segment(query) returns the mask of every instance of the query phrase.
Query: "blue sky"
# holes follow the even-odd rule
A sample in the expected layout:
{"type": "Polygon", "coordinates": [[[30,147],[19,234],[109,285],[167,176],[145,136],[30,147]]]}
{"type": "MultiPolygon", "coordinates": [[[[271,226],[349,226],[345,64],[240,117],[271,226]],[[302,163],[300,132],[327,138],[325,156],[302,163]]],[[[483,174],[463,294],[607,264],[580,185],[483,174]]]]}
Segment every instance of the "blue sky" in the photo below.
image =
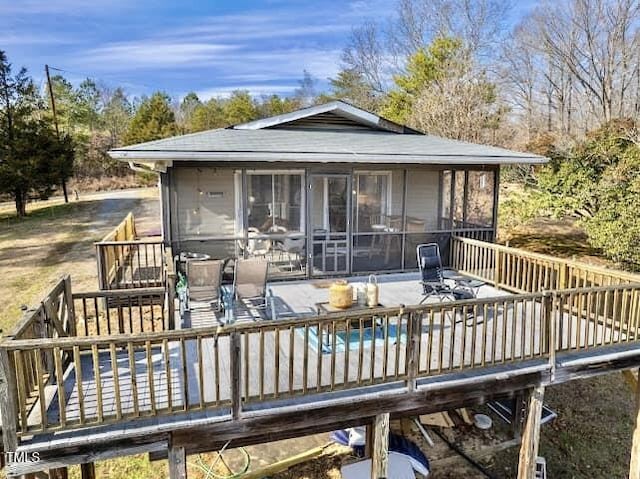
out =
{"type": "MultiPolygon", "coordinates": [[[[340,66],[340,55],[352,29],[367,19],[377,20],[391,16],[396,0],[269,0],[257,1],[183,0],[168,2],[143,0],[0,0],[0,16],[3,27],[0,31],[0,49],[5,49],[14,67],[25,66],[38,83],[42,82],[44,64],[65,70],[65,76],[75,82],[89,76],[110,86],[122,85],[129,93],[138,94],[161,90],[178,97],[195,90],[202,98],[224,95],[235,89],[245,89],[256,95],[276,93],[291,94],[305,69],[318,79],[320,88],[326,85],[326,78],[335,75],[340,66]]],[[[516,6],[514,21],[533,1],[521,0],[516,6]]]]}

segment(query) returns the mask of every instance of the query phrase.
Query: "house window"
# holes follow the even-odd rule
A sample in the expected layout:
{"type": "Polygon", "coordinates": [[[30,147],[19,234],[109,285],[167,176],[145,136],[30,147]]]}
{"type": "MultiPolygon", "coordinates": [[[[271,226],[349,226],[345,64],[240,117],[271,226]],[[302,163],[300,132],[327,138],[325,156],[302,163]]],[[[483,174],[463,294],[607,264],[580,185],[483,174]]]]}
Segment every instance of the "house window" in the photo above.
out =
{"type": "Polygon", "coordinates": [[[452,209],[452,199],[453,177],[453,173],[450,169],[442,172],[441,181],[442,181],[441,192],[441,208],[440,229],[451,229],[452,227],[451,221],[452,209]]]}
{"type": "Polygon", "coordinates": [[[465,196],[465,180],[466,172],[463,170],[456,170],[454,173],[454,186],[453,209],[453,225],[454,229],[465,228],[464,206],[465,196]]]}
{"type": "Polygon", "coordinates": [[[468,171],[466,217],[467,227],[471,228],[480,227],[491,227],[493,223],[494,189],[494,173],[491,171],[468,171]]]}
{"type": "Polygon", "coordinates": [[[354,202],[354,224],[356,232],[369,232],[379,230],[383,227],[388,228],[395,226],[400,229],[403,223],[399,217],[397,225],[392,225],[393,220],[392,213],[392,172],[356,172],[354,176],[354,192],[356,199],[354,202]]]}
{"type": "Polygon", "coordinates": [[[284,233],[292,231],[299,232],[304,232],[304,215],[303,172],[267,171],[247,171],[246,211],[248,228],[252,231],[258,233],[284,233]]]}

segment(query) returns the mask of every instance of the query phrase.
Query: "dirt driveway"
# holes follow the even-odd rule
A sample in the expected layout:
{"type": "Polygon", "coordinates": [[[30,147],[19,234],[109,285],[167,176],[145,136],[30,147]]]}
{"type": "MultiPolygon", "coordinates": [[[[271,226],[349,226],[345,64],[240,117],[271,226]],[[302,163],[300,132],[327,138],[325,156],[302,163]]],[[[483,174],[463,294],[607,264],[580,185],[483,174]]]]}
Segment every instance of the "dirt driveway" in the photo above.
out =
{"type": "Polygon", "coordinates": [[[157,188],[145,188],[80,195],[80,199],[65,205],[59,197],[47,201],[30,203],[28,210],[29,216],[21,221],[14,217],[13,205],[9,203],[0,203],[0,275],[4,284],[0,290],[0,328],[7,331],[20,316],[20,307],[24,304],[30,305],[38,301],[46,288],[52,284],[61,276],[67,273],[71,274],[74,290],[89,290],[97,288],[97,275],[93,243],[101,238],[123,218],[128,211],[133,211],[142,233],[159,229],[159,208],[157,188]]]}

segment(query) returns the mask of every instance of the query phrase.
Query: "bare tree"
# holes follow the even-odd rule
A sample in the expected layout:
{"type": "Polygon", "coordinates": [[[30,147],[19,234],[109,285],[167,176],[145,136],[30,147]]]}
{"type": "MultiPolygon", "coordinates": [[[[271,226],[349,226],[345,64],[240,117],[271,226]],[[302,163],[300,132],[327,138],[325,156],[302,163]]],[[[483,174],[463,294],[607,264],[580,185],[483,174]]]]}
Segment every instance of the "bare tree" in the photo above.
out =
{"type": "Polygon", "coordinates": [[[506,97],[507,103],[511,106],[514,116],[524,123],[527,142],[531,141],[536,131],[536,120],[539,110],[539,102],[538,89],[540,82],[539,58],[536,52],[529,47],[528,32],[522,28],[516,28],[505,43],[500,59],[501,66],[500,73],[500,84],[506,97]]]}
{"type": "MultiPolygon", "coordinates": [[[[591,109],[591,113],[600,123],[632,113],[634,101],[637,97],[638,73],[637,63],[640,58],[638,50],[638,16],[640,12],[640,3],[636,0],[569,0],[553,5],[546,3],[537,9],[529,20],[538,42],[537,47],[548,54],[552,63],[565,75],[569,75],[571,87],[583,95],[591,109]]],[[[556,84],[554,88],[559,89],[565,86],[556,84]]]]}
{"type": "Polygon", "coordinates": [[[461,39],[473,55],[484,62],[494,57],[495,47],[504,36],[506,29],[504,23],[511,6],[509,1],[491,0],[400,0],[398,6],[398,17],[391,32],[390,39],[396,51],[411,54],[437,36],[448,36],[461,39]]]}
{"type": "Polygon", "coordinates": [[[462,77],[451,76],[429,86],[418,94],[413,105],[412,113],[409,119],[409,124],[423,131],[441,136],[460,140],[487,143],[495,143],[497,130],[504,112],[497,102],[493,101],[493,86],[479,78],[474,79],[462,77]]]}
{"type": "Polygon", "coordinates": [[[365,22],[364,24],[353,29],[348,45],[343,51],[342,60],[346,70],[351,70],[362,76],[366,82],[375,93],[382,93],[386,91],[386,86],[390,72],[390,66],[388,62],[387,53],[384,46],[384,36],[380,26],[372,22],[365,22]]]}

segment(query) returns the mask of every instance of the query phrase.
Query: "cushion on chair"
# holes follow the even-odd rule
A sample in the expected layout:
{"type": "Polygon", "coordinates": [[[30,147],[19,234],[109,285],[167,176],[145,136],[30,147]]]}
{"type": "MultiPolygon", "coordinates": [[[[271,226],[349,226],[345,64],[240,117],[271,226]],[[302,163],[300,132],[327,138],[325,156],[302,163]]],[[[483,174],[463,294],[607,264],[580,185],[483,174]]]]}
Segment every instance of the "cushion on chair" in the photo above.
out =
{"type": "Polygon", "coordinates": [[[451,293],[455,299],[456,300],[463,300],[474,299],[474,296],[472,292],[464,289],[452,289],[451,293]]]}

